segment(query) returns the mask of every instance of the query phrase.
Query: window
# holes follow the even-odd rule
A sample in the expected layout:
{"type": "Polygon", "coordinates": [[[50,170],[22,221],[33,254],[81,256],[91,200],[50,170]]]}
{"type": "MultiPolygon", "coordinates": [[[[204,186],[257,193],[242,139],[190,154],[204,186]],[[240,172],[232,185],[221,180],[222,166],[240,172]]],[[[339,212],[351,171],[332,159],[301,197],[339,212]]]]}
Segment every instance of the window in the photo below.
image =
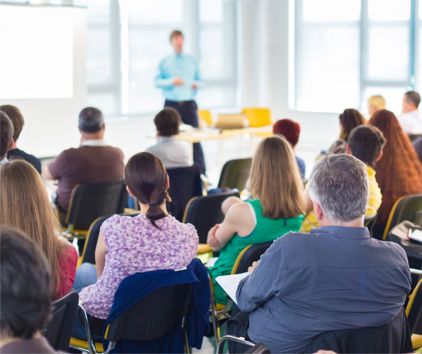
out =
{"type": "MultiPolygon", "coordinates": [[[[295,0],[296,23],[295,56],[295,75],[294,109],[309,111],[337,112],[347,107],[366,107],[366,100],[369,95],[381,94],[386,97],[389,110],[399,110],[402,93],[411,86],[414,81],[415,70],[419,69],[419,76],[421,68],[416,68],[415,45],[411,30],[417,16],[413,16],[411,10],[418,1],[421,5],[422,0],[295,0]]],[[[421,21],[419,17],[419,33],[421,21]]]]}
{"type": "Polygon", "coordinates": [[[199,47],[200,69],[202,78],[205,82],[205,86],[199,91],[198,98],[198,102],[200,106],[208,107],[229,106],[234,104],[237,100],[236,65],[236,19],[235,15],[236,9],[235,3],[229,1],[199,0],[199,11],[200,31],[198,47],[199,47]]]}

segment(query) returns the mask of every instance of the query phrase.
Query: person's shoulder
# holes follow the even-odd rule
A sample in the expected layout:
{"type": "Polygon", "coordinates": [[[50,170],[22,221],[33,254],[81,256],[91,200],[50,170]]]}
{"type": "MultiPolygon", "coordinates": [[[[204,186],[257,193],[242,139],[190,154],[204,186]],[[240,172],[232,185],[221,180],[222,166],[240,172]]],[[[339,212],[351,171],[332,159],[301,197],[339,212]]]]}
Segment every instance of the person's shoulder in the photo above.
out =
{"type": "Polygon", "coordinates": [[[166,64],[170,61],[174,59],[174,54],[169,54],[165,56],[160,60],[159,65],[161,66],[166,64]]]}
{"type": "Polygon", "coordinates": [[[118,147],[110,145],[108,145],[105,147],[109,149],[109,151],[113,152],[117,155],[121,156],[123,159],[124,154],[122,149],[118,147]]]}
{"type": "Polygon", "coordinates": [[[68,241],[64,239],[60,239],[61,244],[62,248],[61,256],[63,260],[74,262],[76,263],[78,258],[78,254],[74,246],[68,241]]]}
{"type": "Polygon", "coordinates": [[[371,240],[372,244],[375,244],[378,248],[382,249],[382,253],[386,258],[388,262],[394,263],[398,263],[404,265],[408,265],[408,259],[405,250],[399,244],[392,241],[383,241],[372,238],[371,240]],[[387,254],[390,253],[389,255],[387,254]]]}
{"type": "MultiPolygon", "coordinates": [[[[241,202],[233,204],[230,208],[228,212],[232,217],[236,217],[243,218],[246,216],[251,214],[251,206],[254,206],[256,203],[255,199],[247,202],[241,202]]],[[[258,203],[259,205],[259,200],[258,203]]]]}

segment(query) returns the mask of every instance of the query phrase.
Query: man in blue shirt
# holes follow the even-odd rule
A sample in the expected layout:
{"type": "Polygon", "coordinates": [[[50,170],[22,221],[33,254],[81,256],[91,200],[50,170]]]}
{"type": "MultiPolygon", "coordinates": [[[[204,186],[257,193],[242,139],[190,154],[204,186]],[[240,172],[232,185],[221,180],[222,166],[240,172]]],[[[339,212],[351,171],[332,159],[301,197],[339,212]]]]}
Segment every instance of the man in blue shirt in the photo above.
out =
{"type": "MultiPolygon", "coordinates": [[[[170,35],[170,42],[174,49],[174,54],[168,56],[161,60],[158,69],[158,73],[155,79],[155,85],[162,90],[165,100],[164,106],[173,108],[177,110],[181,116],[184,123],[198,128],[198,117],[197,113],[198,107],[195,101],[197,91],[201,84],[198,64],[194,57],[188,55],[183,52],[184,36],[182,32],[178,30],[174,30],[170,35]]],[[[193,145],[193,156],[195,165],[200,169],[201,173],[205,173],[206,169],[203,151],[201,145],[198,143],[193,145]]]]}
{"type": "Polygon", "coordinates": [[[314,337],[325,331],[381,326],[390,323],[401,311],[411,287],[411,278],[406,254],[400,246],[394,243],[373,239],[363,224],[368,198],[368,179],[365,165],[353,156],[342,154],[329,156],[321,160],[315,168],[309,181],[309,191],[320,227],[312,230],[310,234],[290,233],[278,239],[251,269],[251,274],[241,282],[237,291],[238,308],[249,315],[249,325],[246,334],[252,341],[262,343],[274,353],[285,352],[304,352],[306,347],[314,337]]]}

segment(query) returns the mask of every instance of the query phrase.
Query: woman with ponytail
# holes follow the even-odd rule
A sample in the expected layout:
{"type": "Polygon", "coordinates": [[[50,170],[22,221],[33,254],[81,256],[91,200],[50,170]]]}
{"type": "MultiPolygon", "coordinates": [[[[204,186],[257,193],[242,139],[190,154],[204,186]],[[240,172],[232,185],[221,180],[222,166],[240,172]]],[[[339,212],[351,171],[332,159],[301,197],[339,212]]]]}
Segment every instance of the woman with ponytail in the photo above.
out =
{"type": "MultiPolygon", "coordinates": [[[[198,243],[198,236],[194,227],[189,224],[183,224],[168,214],[166,207],[166,201],[170,199],[168,195],[169,181],[167,173],[161,161],[150,153],[145,152],[134,155],[128,162],[125,169],[125,176],[128,192],[139,201],[141,210],[140,215],[134,217],[115,215],[105,221],[101,228],[96,250],[96,276],[97,280],[94,284],[82,289],[80,293],[80,300],[88,314],[96,318],[107,319],[117,287],[123,279],[135,273],[159,270],[172,270],[184,268],[191,262],[196,255],[198,243]]],[[[81,278],[87,278],[85,274],[93,271],[93,265],[83,264],[78,270],[75,289],[79,290],[81,278]]]]}

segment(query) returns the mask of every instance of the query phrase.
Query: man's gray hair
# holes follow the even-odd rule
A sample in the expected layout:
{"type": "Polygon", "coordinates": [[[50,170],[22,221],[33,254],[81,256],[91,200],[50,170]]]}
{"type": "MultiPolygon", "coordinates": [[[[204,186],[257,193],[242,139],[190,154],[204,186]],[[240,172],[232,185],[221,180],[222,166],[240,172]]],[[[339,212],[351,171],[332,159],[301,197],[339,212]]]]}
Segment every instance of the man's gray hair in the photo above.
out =
{"type": "Polygon", "coordinates": [[[314,202],[318,203],[328,219],[332,221],[347,222],[354,220],[365,215],[368,201],[369,189],[369,185],[367,171],[365,164],[353,156],[344,154],[338,154],[325,157],[316,165],[312,173],[308,184],[310,197],[314,202]]]}

